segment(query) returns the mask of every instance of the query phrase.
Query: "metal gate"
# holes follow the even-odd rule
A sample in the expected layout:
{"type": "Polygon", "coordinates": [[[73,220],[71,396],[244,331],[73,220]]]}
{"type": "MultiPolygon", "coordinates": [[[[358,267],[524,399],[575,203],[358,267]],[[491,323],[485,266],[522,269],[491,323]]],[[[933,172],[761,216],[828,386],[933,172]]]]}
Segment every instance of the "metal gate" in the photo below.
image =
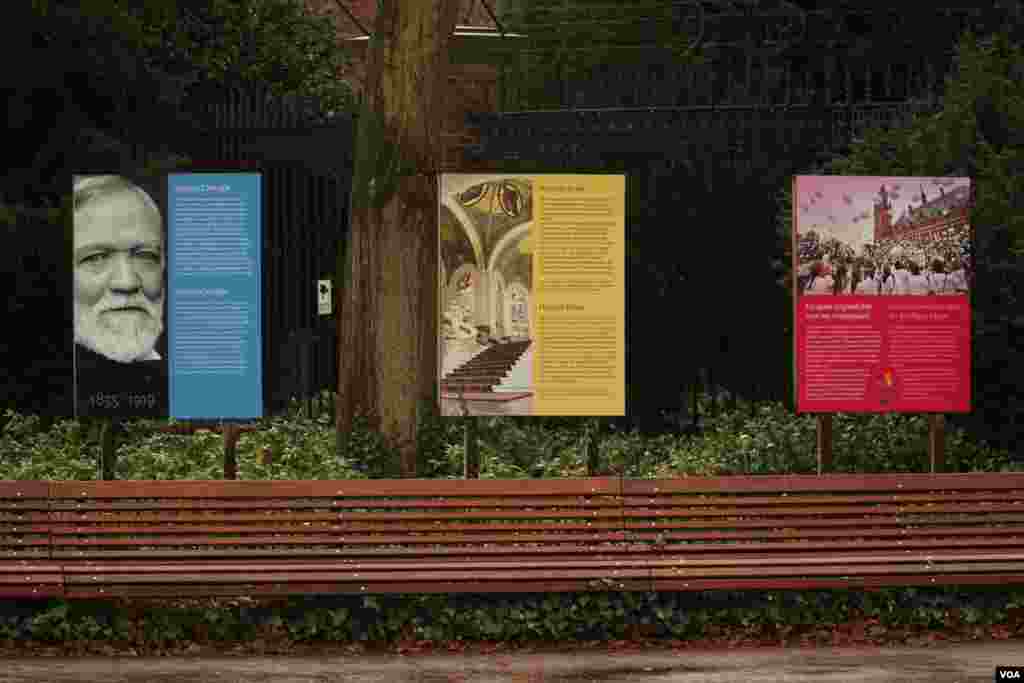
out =
{"type": "Polygon", "coordinates": [[[252,168],[263,175],[263,313],[264,405],[272,415],[286,410],[293,399],[306,402],[307,412],[324,407],[320,400],[324,392],[332,396],[337,386],[336,316],[317,313],[317,280],[335,280],[336,253],[346,233],[352,158],[353,128],[350,116],[324,117],[309,99],[275,96],[260,87],[195,94],[187,107],[205,125],[188,148],[197,168],[252,168]]]}

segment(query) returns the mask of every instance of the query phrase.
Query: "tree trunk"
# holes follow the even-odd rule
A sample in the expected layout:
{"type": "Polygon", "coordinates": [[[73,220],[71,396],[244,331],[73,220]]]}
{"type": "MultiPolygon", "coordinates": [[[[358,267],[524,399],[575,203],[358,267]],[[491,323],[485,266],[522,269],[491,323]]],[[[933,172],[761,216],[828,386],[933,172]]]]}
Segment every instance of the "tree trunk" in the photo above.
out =
{"type": "Polygon", "coordinates": [[[458,13],[459,0],[381,0],[367,59],[367,77],[359,121],[348,242],[344,255],[346,273],[340,320],[337,424],[340,445],[358,416],[367,418],[371,427],[380,430],[400,454],[402,476],[416,476],[417,408],[437,399],[437,177],[443,157],[441,130],[446,117],[444,97],[450,64],[449,49],[458,13]]]}

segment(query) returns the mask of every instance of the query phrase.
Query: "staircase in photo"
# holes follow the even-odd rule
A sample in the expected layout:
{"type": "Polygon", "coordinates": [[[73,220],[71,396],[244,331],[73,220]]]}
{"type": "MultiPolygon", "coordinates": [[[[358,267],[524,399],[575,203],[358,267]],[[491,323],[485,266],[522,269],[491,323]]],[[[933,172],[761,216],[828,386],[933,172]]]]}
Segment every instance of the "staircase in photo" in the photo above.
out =
{"type": "Polygon", "coordinates": [[[492,392],[495,386],[499,385],[513,367],[530,346],[531,340],[497,344],[488,348],[445,376],[441,383],[441,392],[452,393],[469,393],[492,392]]]}

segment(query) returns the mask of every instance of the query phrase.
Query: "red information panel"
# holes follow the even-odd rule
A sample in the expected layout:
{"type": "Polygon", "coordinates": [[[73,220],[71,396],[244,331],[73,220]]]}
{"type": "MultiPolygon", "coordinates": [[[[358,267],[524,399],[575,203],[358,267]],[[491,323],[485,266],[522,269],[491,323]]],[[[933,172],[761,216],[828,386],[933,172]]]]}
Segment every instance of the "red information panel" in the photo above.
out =
{"type": "Polygon", "coordinates": [[[971,317],[969,293],[973,280],[970,210],[972,202],[970,178],[942,178],[839,176],[797,176],[794,180],[794,216],[793,245],[796,408],[801,413],[856,412],[970,412],[970,355],[971,317]]]}

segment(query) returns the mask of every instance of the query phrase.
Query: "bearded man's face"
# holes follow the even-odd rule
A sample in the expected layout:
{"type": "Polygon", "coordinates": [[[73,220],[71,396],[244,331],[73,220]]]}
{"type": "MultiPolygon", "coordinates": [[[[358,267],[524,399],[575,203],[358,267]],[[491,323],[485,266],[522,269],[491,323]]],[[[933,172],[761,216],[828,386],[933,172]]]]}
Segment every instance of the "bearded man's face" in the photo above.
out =
{"type": "Polygon", "coordinates": [[[76,211],[74,219],[74,309],[76,342],[112,360],[127,363],[142,359],[151,354],[163,331],[164,283],[165,255],[159,211],[141,195],[141,190],[124,189],[110,196],[99,198],[76,211]]]}

